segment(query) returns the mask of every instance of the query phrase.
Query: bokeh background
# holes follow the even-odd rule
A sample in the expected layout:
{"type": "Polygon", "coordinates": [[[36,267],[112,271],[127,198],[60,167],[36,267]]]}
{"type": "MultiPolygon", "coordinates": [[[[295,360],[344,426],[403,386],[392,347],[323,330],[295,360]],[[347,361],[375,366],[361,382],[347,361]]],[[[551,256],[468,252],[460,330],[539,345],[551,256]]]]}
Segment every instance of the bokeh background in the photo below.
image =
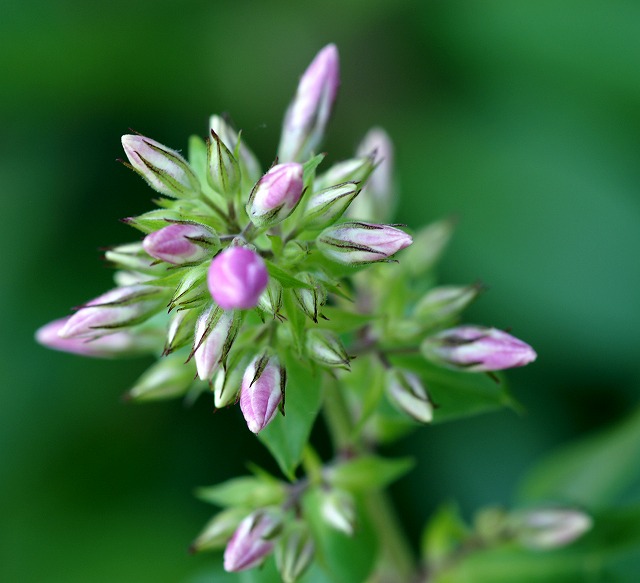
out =
{"type": "Polygon", "coordinates": [[[147,361],[104,362],[47,351],[33,343],[34,329],[111,286],[111,272],[101,263],[99,247],[129,241],[137,234],[117,220],[149,209],[152,190],[115,160],[122,156],[118,137],[132,128],[174,148],[185,149],[189,134],[205,134],[210,113],[228,112],[265,164],[273,158],[283,112],[306,65],[323,45],[334,41],[340,49],[343,84],[326,146],[333,161],[348,157],[370,125],[382,125],[395,140],[402,195],[397,219],[414,227],[445,216],[458,216],[458,229],[441,269],[442,281],[459,284],[481,280],[491,288],[470,311],[468,320],[510,329],[538,349],[538,363],[510,375],[513,392],[526,408],[522,415],[506,411],[423,430],[398,444],[394,452],[416,454],[419,468],[393,488],[405,523],[414,538],[431,511],[444,500],[457,499],[465,516],[484,503],[509,504],[524,471],[552,449],[624,419],[640,401],[638,356],[640,321],[640,4],[636,2],[552,1],[325,0],[321,2],[116,0],[105,2],[0,0],[0,156],[2,283],[0,445],[0,580],[31,583],[211,581],[217,557],[187,555],[188,544],[214,510],[193,498],[192,490],[244,472],[248,458],[271,468],[262,446],[245,431],[236,409],[214,414],[205,399],[188,409],[178,402],[134,406],[121,403],[120,396],[145,368],[147,361]]]}

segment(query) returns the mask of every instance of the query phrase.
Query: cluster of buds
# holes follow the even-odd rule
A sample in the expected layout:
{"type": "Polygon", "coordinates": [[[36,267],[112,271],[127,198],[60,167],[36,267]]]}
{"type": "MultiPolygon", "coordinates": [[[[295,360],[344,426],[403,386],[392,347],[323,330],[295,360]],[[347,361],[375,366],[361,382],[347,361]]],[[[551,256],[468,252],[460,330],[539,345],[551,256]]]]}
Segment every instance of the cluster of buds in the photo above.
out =
{"type": "MultiPolygon", "coordinates": [[[[142,177],[160,197],[157,209],[123,221],[142,233],[141,240],[107,250],[105,258],[117,268],[114,289],[80,306],[73,315],[46,325],[37,332],[37,341],[51,348],[100,358],[149,353],[160,357],[126,395],[133,400],[168,398],[211,391],[216,409],[238,403],[250,432],[261,433],[285,407],[287,390],[304,391],[305,387],[287,388],[287,355],[315,374],[329,372],[333,378],[347,378],[355,354],[363,359],[379,357],[387,370],[382,393],[406,418],[428,424],[436,411],[427,385],[417,372],[395,365],[386,351],[410,344],[436,365],[469,372],[486,372],[524,365],[535,359],[535,352],[525,343],[499,330],[474,326],[449,327],[480,290],[479,286],[434,288],[421,298],[410,298],[410,277],[419,278],[434,264],[449,235],[448,222],[434,225],[412,237],[401,225],[389,223],[395,202],[392,143],[384,131],[376,127],[366,135],[353,157],[318,172],[325,155],[317,153],[340,86],[337,47],[329,45],[320,51],[303,75],[285,117],[276,161],[265,173],[240,134],[223,117],[211,116],[207,139],[191,138],[187,156],[139,134],[122,136],[125,164],[142,177]],[[395,271],[396,255],[403,250],[404,271],[395,271]]],[[[206,531],[215,538],[232,536],[225,553],[225,568],[231,572],[255,567],[274,550],[274,540],[280,536],[276,554],[285,581],[295,581],[314,555],[307,530],[283,527],[281,516],[260,508],[250,515],[228,513],[206,531]]],[[[354,532],[355,508],[349,492],[330,488],[324,495],[320,513],[332,527],[350,536],[354,532]]],[[[367,407],[371,415],[378,403],[372,397],[367,407]]]]}

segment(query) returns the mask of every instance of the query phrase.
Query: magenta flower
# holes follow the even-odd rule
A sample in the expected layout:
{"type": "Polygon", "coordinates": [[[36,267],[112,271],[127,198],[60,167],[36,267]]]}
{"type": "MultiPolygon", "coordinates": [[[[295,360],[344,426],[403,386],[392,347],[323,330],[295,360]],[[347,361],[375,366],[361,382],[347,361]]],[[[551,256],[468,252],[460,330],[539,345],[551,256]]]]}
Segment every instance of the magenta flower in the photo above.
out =
{"type": "Polygon", "coordinates": [[[526,343],[498,329],[478,326],[465,325],[443,331],[425,340],[422,345],[422,351],[426,358],[452,368],[472,372],[494,371],[523,366],[535,360],[537,356],[534,350],[526,343]]]}
{"type": "Polygon", "coordinates": [[[350,265],[363,264],[386,260],[398,251],[408,246],[413,242],[411,236],[401,230],[391,226],[373,224],[361,222],[348,222],[330,227],[322,232],[317,239],[318,248],[327,257],[337,262],[350,265]]]}
{"type": "Polygon", "coordinates": [[[196,262],[205,258],[208,253],[207,245],[215,241],[212,231],[203,226],[192,224],[171,224],[147,235],[143,242],[143,249],[152,257],[173,264],[180,264],[196,262]]]}
{"type": "Polygon", "coordinates": [[[209,267],[207,281],[209,290],[216,303],[225,310],[238,309],[247,309],[255,307],[258,303],[260,296],[268,284],[268,274],[266,266],[262,258],[254,251],[245,247],[229,247],[216,256],[209,267]]]}
{"type": "Polygon", "coordinates": [[[337,48],[332,44],[325,47],[318,53],[301,78],[293,101],[289,107],[284,120],[281,140],[278,152],[278,156],[281,161],[305,160],[319,144],[323,137],[325,128],[330,117],[339,86],[339,60],[337,48]]]}
{"type": "Polygon", "coordinates": [[[290,215],[297,205],[303,192],[303,168],[301,164],[290,162],[272,167],[258,182],[251,193],[247,206],[247,212],[252,222],[259,227],[267,227],[278,223],[290,215]]]}
{"type": "Polygon", "coordinates": [[[280,527],[280,520],[263,510],[258,510],[248,516],[240,523],[226,547],[224,554],[224,569],[228,572],[234,572],[246,570],[259,565],[272,552],[274,545],[273,538],[280,527]]]}
{"type": "Polygon", "coordinates": [[[286,382],[286,372],[280,365],[277,357],[265,354],[255,358],[246,369],[241,383],[240,406],[249,429],[254,433],[258,433],[271,422],[283,400],[284,390],[286,382]]]}

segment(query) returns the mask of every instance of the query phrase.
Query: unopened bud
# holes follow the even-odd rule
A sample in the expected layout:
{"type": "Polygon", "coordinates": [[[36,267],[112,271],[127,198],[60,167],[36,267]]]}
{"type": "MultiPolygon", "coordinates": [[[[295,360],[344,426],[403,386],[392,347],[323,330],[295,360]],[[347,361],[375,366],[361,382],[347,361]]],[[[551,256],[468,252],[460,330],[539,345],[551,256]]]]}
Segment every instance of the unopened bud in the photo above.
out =
{"type": "Polygon", "coordinates": [[[276,547],[275,552],[276,565],[282,579],[283,583],[295,583],[304,573],[311,563],[313,559],[315,551],[315,547],[308,528],[303,522],[296,522],[285,531],[280,542],[276,547]]]}
{"type": "Polygon", "coordinates": [[[184,357],[180,355],[171,355],[161,359],[151,366],[138,380],[134,386],[126,395],[127,399],[139,401],[168,399],[181,396],[185,394],[193,382],[193,371],[192,367],[184,365],[184,357]]]}
{"type": "Polygon", "coordinates": [[[494,328],[467,325],[445,330],[424,340],[421,347],[422,352],[427,359],[451,368],[472,372],[493,371],[523,366],[535,360],[537,355],[529,345],[507,333],[494,328]]]}
{"type": "Polygon", "coordinates": [[[207,141],[208,180],[213,189],[226,196],[231,197],[235,194],[240,185],[241,177],[241,171],[237,160],[232,152],[214,130],[211,130],[211,139],[207,141]]]}
{"type": "Polygon", "coordinates": [[[350,368],[350,358],[340,340],[336,335],[329,331],[312,329],[308,331],[307,336],[306,345],[309,356],[318,363],[328,366],[349,370],[350,368]]]}
{"type": "Polygon", "coordinates": [[[228,150],[233,153],[239,163],[243,180],[248,179],[252,184],[261,176],[261,170],[260,165],[256,157],[240,138],[239,134],[220,116],[214,115],[210,119],[209,126],[211,131],[218,135],[228,150]],[[239,149],[237,143],[240,142],[239,149]]]}
{"type": "Polygon", "coordinates": [[[132,168],[142,176],[149,184],[153,188],[161,194],[175,198],[190,196],[200,191],[199,181],[187,162],[178,152],[172,150],[153,140],[137,135],[123,135],[122,140],[122,145],[132,168]]]}
{"type": "Polygon", "coordinates": [[[172,297],[168,305],[170,311],[175,308],[184,309],[195,308],[200,306],[210,300],[206,283],[206,276],[208,267],[205,262],[195,267],[188,269],[178,284],[172,297]]]}
{"type": "Polygon", "coordinates": [[[225,311],[216,306],[212,305],[204,311],[198,319],[195,329],[193,355],[195,359],[198,375],[201,380],[210,380],[220,364],[225,360],[239,330],[239,317],[232,311],[225,311]]]}
{"type": "Polygon", "coordinates": [[[283,299],[283,289],[281,284],[272,278],[269,282],[266,288],[259,298],[259,307],[266,312],[274,316],[278,316],[282,307],[283,299]]]}
{"type": "Polygon", "coordinates": [[[319,190],[325,189],[335,185],[350,182],[364,183],[368,178],[375,167],[375,160],[372,155],[368,155],[339,162],[330,167],[327,171],[317,177],[314,184],[314,189],[319,190]]]}
{"type": "Polygon", "coordinates": [[[412,238],[406,232],[391,226],[357,222],[347,222],[325,229],[317,238],[318,249],[327,257],[337,262],[349,265],[357,265],[387,260],[398,251],[412,244],[412,238]]]}
{"type": "Polygon", "coordinates": [[[210,247],[219,241],[214,232],[204,226],[193,224],[172,224],[147,235],[143,242],[144,249],[151,257],[173,264],[193,263],[203,260],[210,252],[210,247]]]}
{"type": "Polygon", "coordinates": [[[273,540],[281,527],[281,520],[272,513],[262,510],[258,510],[245,518],[239,525],[226,547],[224,554],[224,569],[228,572],[242,571],[260,565],[267,556],[272,552],[274,544],[273,540]]]}
{"type": "Polygon", "coordinates": [[[242,381],[240,399],[240,406],[250,431],[257,434],[272,421],[276,414],[279,407],[284,412],[284,396],[286,381],[286,372],[275,356],[271,356],[266,353],[255,358],[246,369],[242,381]]]}
{"type": "Polygon", "coordinates": [[[214,405],[217,410],[232,404],[238,400],[244,371],[248,362],[239,362],[224,368],[220,368],[215,375],[212,386],[214,395],[214,405]]]}
{"type": "Polygon", "coordinates": [[[573,542],[591,529],[593,524],[591,517],[585,513],[575,509],[553,508],[542,508],[534,510],[515,513],[511,516],[510,525],[520,543],[528,548],[546,550],[565,546],[573,542]]]}
{"type": "Polygon", "coordinates": [[[357,184],[352,182],[347,182],[314,193],[310,198],[305,208],[303,220],[302,221],[306,229],[321,229],[331,225],[342,216],[359,192],[359,188],[357,184]]]}
{"type": "Polygon", "coordinates": [[[198,312],[198,310],[192,309],[184,309],[176,312],[171,319],[169,325],[166,338],[164,352],[165,356],[186,345],[193,339],[193,335],[198,312]]]}
{"type": "Polygon", "coordinates": [[[292,213],[299,201],[303,190],[303,168],[301,164],[293,162],[275,165],[258,181],[250,195],[246,209],[251,221],[258,227],[269,227],[280,222],[292,213]]]}
{"type": "Polygon", "coordinates": [[[444,286],[433,288],[422,297],[415,307],[413,315],[415,320],[424,325],[431,325],[448,320],[457,316],[476,298],[482,289],[481,285],[473,285],[469,286],[444,286]]]}
{"type": "Polygon", "coordinates": [[[355,503],[352,495],[343,490],[333,489],[328,492],[324,493],[321,509],[322,517],[328,525],[348,536],[353,536],[356,524],[356,518],[355,503]]]}
{"type": "Polygon", "coordinates": [[[379,128],[372,128],[367,134],[358,148],[357,155],[362,156],[371,155],[375,160],[375,168],[363,188],[361,194],[349,210],[349,214],[357,219],[369,221],[388,221],[392,216],[396,201],[395,190],[393,182],[393,145],[385,131],[379,128]]]}
{"type": "Polygon", "coordinates": [[[59,332],[60,338],[92,338],[115,332],[117,328],[138,324],[149,318],[161,308],[163,303],[165,290],[158,287],[143,285],[116,288],[88,302],[69,318],[59,332]]]}
{"type": "Polygon", "coordinates": [[[168,209],[163,208],[156,209],[135,217],[129,217],[122,219],[122,222],[133,227],[146,234],[154,232],[174,222],[182,220],[180,213],[168,209]]]}
{"type": "Polygon", "coordinates": [[[164,272],[164,266],[155,265],[156,261],[150,257],[143,247],[142,243],[127,243],[129,244],[120,245],[107,250],[105,253],[105,259],[114,265],[118,269],[132,270],[152,275],[158,275],[164,272]]]}
{"type": "Polygon", "coordinates": [[[308,273],[302,273],[297,278],[311,287],[299,287],[293,288],[294,297],[302,311],[312,320],[317,324],[320,314],[320,309],[325,305],[327,297],[327,293],[324,287],[315,277],[308,273]]]}
{"type": "Polygon", "coordinates": [[[226,509],[213,516],[209,522],[207,523],[191,546],[191,550],[195,552],[220,549],[225,546],[239,525],[246,513],[243,509],[234,507],[226,509]]]}
{"type": "Polygon", "coordinates": [[[66,317],[49,323],[37,330],[36,337],[37,342],[44,346],[55,350],[77,354],[84,356],[100,358],[118,358],[149,353],[158,348],[158,340],[156,335],[139,331],[134,332],[129,329],[116,332],[97,338],[62,338],[58,333],[65,327],[70,317],[66,317]]]}
{"type": "Polygon", "coordinates": [[[420,379],[413,373],[406,371],[391,369],[387,372],[386,387],[387,395],[391,401],[397,408],[417,421],[421,423],[428,423],[432,421],[433,417],[433,405],[420,379]]]}
{"type": "Polygon", "coordinates": [[[306,160],[310,154],[319,144],[323,137],[325,128],[330,117],[339,85],[339,63],[338,52],[334,44],[330,44],[323,48],[317,55],[301,77],[294,100],[289,106],[284,120],[281,139],[278,151],[278,158],[283,161],[297,161],[306,160]]]}
{"type": "Polygon", "coordinates": [[[213,260],[208,271],[207,281],[209,290],[216,303],[225,310],[238,309],[247,309],[255,307],[268,282],[268,274],[266,266],[262,258],[254,251],[247,247],[230,247],[218,254],[213,260]]]}

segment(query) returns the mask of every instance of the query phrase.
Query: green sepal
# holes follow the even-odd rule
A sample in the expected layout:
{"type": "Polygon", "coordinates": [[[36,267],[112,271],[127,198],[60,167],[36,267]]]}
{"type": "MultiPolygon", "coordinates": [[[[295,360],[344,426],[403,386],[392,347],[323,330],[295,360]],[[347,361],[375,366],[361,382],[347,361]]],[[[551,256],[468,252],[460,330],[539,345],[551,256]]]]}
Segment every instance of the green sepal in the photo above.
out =
{"type": "Polygon", "coordinates": [[[283,288],[303,288],[313,290],[313,286],[296,278],[269,260],[265,260],[268,272],[270,276],[279,281],[283,288]]]}

